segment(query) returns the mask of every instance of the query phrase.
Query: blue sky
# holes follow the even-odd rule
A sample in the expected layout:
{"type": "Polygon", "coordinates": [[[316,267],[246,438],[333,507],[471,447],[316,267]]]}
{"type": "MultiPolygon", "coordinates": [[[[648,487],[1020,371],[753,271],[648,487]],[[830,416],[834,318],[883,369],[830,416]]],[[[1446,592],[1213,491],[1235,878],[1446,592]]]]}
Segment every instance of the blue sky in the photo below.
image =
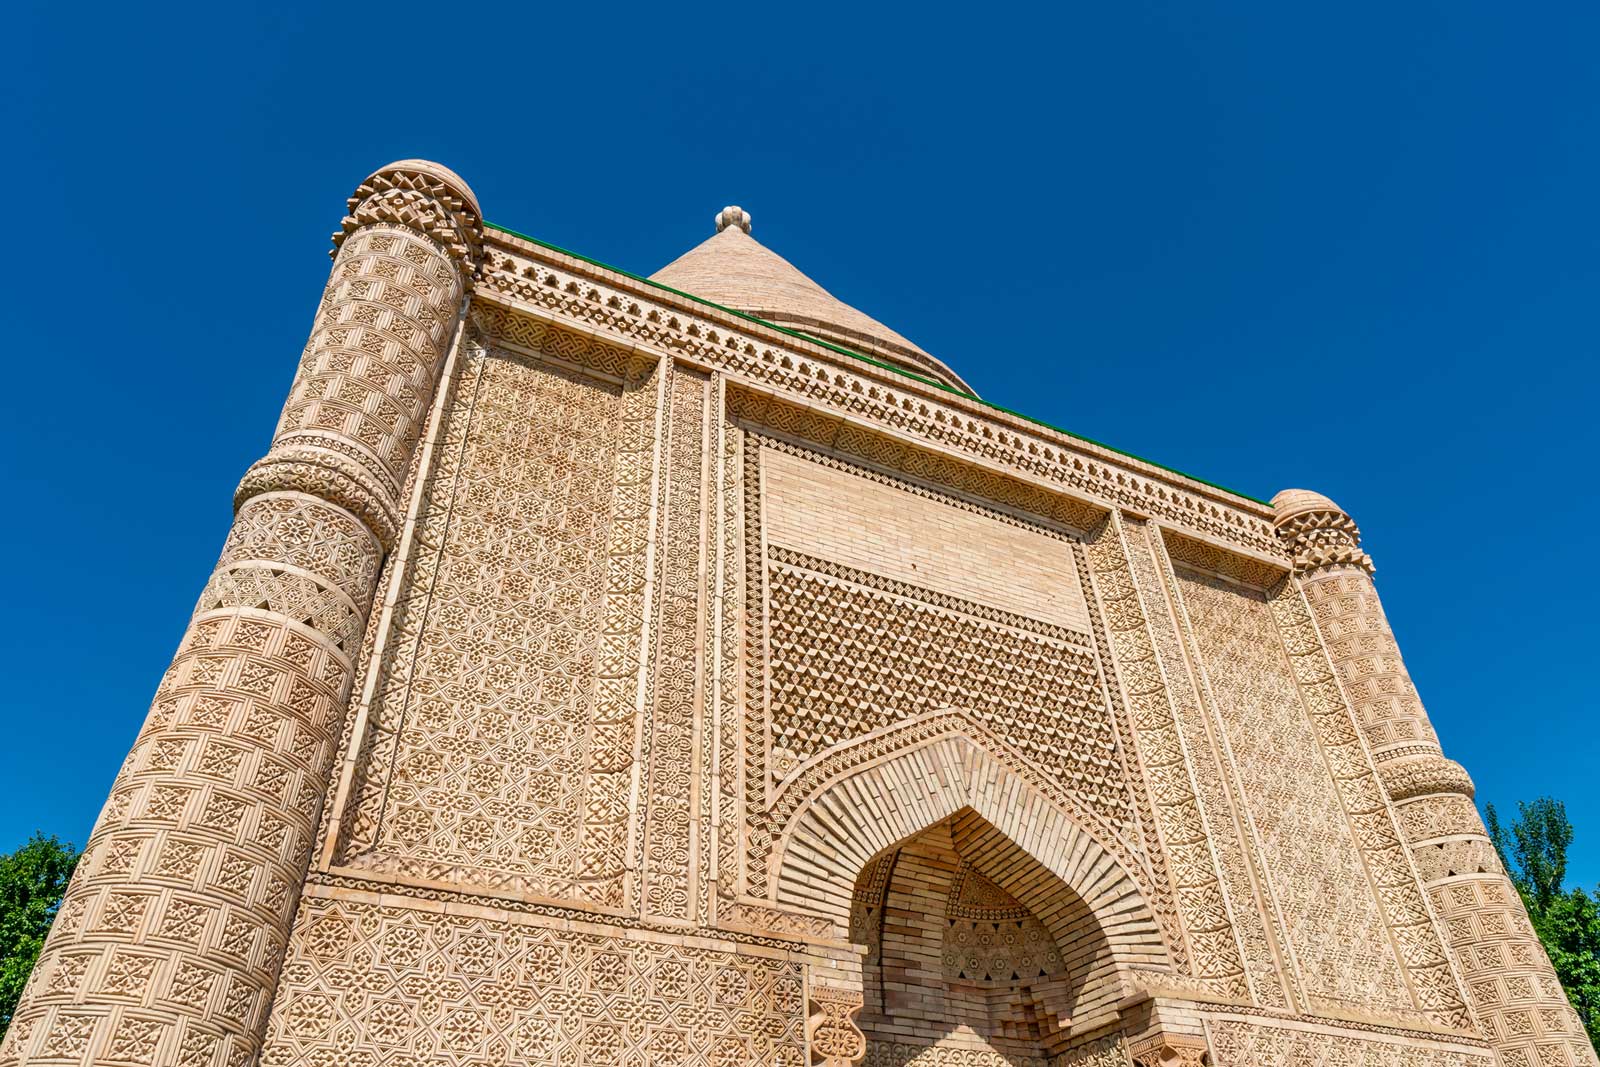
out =
{"type": "Polygon", "coordinates": [[[1573,4],[1061,5],[1046,20],[998,5],[912,20],[863,5],[790,7],[495,5],[483,22],[463,5],[383,8],[24,4],[12,8],[0,87],[11,204],[0,281],[10,353],[0,447],[8,610],[1,615],[0,849],[41,828],[82,843],[221,544],[237,478],[266,447],[327,271],[327,239],[358,179],[394,157],[433,157],[467,177],[491,220],[644,274],[711,234],[713,212],[730,202],[752,211],[756,236],[838,294],[941,356],[990,400],[1262,498],[1293,485],[1338,499],[1362,525],[1386,606],[1445,747],[1499,806],[1546,793],[1565,800],[1577,826],[1573,880],[1600,883],[1600,792],[1595,791],[1595,487],[1600,164],[1600,7],[1573,4]]]}

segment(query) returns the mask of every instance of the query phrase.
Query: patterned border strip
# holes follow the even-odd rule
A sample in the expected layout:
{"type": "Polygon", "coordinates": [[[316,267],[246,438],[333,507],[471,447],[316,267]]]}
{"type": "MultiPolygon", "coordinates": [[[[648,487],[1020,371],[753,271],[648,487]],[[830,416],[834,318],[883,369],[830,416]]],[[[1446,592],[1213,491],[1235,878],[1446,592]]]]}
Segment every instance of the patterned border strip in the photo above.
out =
{"type": "MultiPolygon", "coordinates": [[[[481,889],[458,888],[399,879],[369,878],[366,871],[335,867],[329,871],[313,871],[306,881],[307,895],[332,898],[351,893],[362,893],[395,901],[403,906],[416,906],[409,902],[419,902],[424,909],[437,910],[447,907],[462,913],[474,908],[505,915],[535,917],[562,923],[591,924],[597,929],[617,929],[645,931],[682,939],[685,933],[682,925],[642,920],[635,916],[586,906],[580,901],[560,903],[501,894],[481,889]]],[[[720,927],[705,933],[705,937],[787,952],[804,952],[808,947],[802,939],[771,936],[720,927]]]]}
{"type": "Polygon", "coordinates": [[[1163,854],[1171,870],[1175,889],[1174,897],[1190,947],[1194,975],[1217,982],[1232,996],[1248,997],[1250,993],[1233,917],[1226,906],[1216,858],[1211,848],[1210,831],[1198,799],[1190,757],[1177,723],[1171,684],[1158,657],[1123,525],[1115,514],[1085,546],[1096,594],[1109,628],[1116,670],[1132,711],[1137,750],[1151,788],[1163,854]]]}
{"type": "Polygon", "coordinates": [[[1224,826],[1223,833],[1213,837],[1221,883],[1232,912],[1255,1002],[1270,1008],[1288,1008],[1292,969],[1280,961],[1277,947],[1284,933],[1268,926],[1266,905],[1258,887],[1264,884],[1263,861],[1238,812],[1236,788],[1211,726],[1211,698],[1193,656],[1194,640],[1180,602],[1172,561],[1160,529],[1149,524],[1141,531],[1156,578],[1150,617],[1159,655],[1167,664],[1177,718],[1186,734],[1195,763],[1196,781],[1207,816],[1213,826],[1224,826]]]}
{"type": "Polygon", "coordinates": [[[743,652],[743,684],[744,688],[742,740],[743,800],[742,826],[744,835],[742,888],[754,897],[765,898],[769,889],[764,858],[773,846],[770,830],[762,817],[768,808],[768,769],[765,757],[770,718],[767,703],[766,650],[767,646],[766,575],[761,505],[759,443],[752,434],[740,433],[743,558],[739,561],[744,582],[743,652]]]}
{"type": "MultiPolygon", "coordinates": [[[[634,792],[637,733],[650,679],[642,669],[649,625],[653,575],[652,532],[657,516],[660,426],[664,375],[641,376],[622,391],[619,416],[612,530],[607,550],[604,620],[594,708],[594,742],[589,752],[576,893],[601,906],[621,908],[629,901],[631,887],[627,864],[634,827],[630,799],[634,792]]],[[[651,368],[637,365],[631,368],[640,373],[651,368]]]]}
{"type": "Polygon", "coordinates": [[[1347,1020],[1316,1017],[1289,1017],[1269,1014],[1230,1012],[1204,1015],[1214,1051],[1236,1052],[1234,1045],[1244,1035],[1238,1032],[1247,1029],[1302,1035],[1310,1042],[1304,1051],[1315,1053],[1326,1067],[1364,1067],[1368,1064],[1413,1063],[1433,1065],[1455,1064],[1493,1067],[1498,1062],[1488,1044],[1475,1038],[1347,1020]],[[1370,1046],[1386,1046],[1399,1058],[1391,1060],[1373,1058],[1378,1050],[1370,1046]],[[1422,1059],[1423,1054],[1432,1054],[1430,1059],[1422,1059]]]}
{"type": "Polygon", "coordinates": [[[658,597],[651,637],[651,669],[655,672],[641,755],[643,812],[642,857],[643,906],[645,914],[687,922],[697,918],[698,850],[706,844],[698,834],[697,785],[706,769],[696,750],[704,698],[705,650],[710,647],[701,630],[706,605],[703,567],[706,535],[706,449],[709,382],[705,374],[674,366],[666,391],[664,446],[669,454],[663,464],[663,510],[659,528],[662,539],[658,597]]]}

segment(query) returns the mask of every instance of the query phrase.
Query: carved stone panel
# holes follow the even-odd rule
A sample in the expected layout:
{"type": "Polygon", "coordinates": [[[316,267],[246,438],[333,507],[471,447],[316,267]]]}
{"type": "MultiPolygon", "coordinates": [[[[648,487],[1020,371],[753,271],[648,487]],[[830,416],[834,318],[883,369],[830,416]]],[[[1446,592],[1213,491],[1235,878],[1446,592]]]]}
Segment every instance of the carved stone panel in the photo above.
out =
{"type": "Polygon", "coordinates": [[[1263,845],[1272,894],[1282,911],[1302,988],[1319,1003],[1379,1010],[1411,1004],[1411,998],[1358,847],[1300,698],[1288,659],[1278,640],[1271,610],[1262,594],[1221,579],[1179,570],[1178,581],[1222,723],[1226,743],[1242,781],[1249,822],[1263,845]]]}
{"type": "Polygon", "coordinates": [[[575,893],[587,799],[607,601],[607,567],[615,505],[621,406],[619,387],[501,350],[490,350],[471,357],[456,399],[459,442],[426,488],[424,537],[397,618],[400,670],[379,678],[374,698],[377,732],[359,805],[370,829],[351,865],[562,896],[575,893]]]}
{"type": "Polygon", "coordinates": [[[805,1067],[806,1015],[803,965],[783,958],[569,929],[487,915],[442,913],[436,905],[392,905],[307,898],[297,921],[294,953],[284,967],[283,991],[274,1005],[262,1067],[502,1067],[506,1065],[680,1065],[684,1067],[805,1067]]]}

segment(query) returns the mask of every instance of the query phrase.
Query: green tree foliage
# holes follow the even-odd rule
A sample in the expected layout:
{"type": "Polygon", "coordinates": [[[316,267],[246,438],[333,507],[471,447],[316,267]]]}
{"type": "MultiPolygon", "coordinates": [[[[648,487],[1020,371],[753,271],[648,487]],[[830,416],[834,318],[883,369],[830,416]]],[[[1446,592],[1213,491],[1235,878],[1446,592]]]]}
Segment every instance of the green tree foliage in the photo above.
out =
{"type": "Polygon", "coordinates": [[[79,852],[73,845],[36,833],[32,839],[10,854],[0,856],[0,1037],[4,1034],[78,860],[79,852]]]}
{"type": "Polygon", "coordinates": [[[1590,1039],[1600,1048],[1600,888],[1592,895],[1579,888],[1566,890],[1563,885],[1573,830],[1562,802],[1542,797],[1530,803],[1518,802],[1518,816],[1509,828],[1503,825],[1492,804],[1487,807],[1487,822],[1491,838],[1511,880],[1523,898],[1535,928],[1570,999],[1586,1027],[1590,1039]]]}
{"type": "Polygon", "coordinates": [[[1558,973],[1593,1042],[1600,1048],[1600,900],[1579,888],[1557,898],[1550,907],[1536,922],[1536,927],[1558,973]]]}
{"type": "Polygon", "coordinates": [[[1573,829],[1566,813],[1564,803],[1548,798],[1540,798],[1532,802],[1519,802],[1519,815],[1508,831],[1502,825],[1492,805],[1488,806],[1488,826],[1492,840],[1513,881],[1526,900],[1541,913],[1548,909],[1563,892],[1567,852],[1573,837],[1573,829]]]}

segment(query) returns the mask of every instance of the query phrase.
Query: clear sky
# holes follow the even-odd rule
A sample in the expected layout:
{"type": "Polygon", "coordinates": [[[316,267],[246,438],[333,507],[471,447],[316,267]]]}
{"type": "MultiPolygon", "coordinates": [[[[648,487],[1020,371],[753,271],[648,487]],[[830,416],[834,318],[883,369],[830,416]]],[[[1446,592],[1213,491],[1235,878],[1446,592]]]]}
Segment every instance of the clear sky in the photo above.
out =
{"type": "Polygon", "coordinates": [[[391,158],[432,157],[466,176],[490,220],[644,274],[710,235],[716,209],[737,202],[754,214],[754,234],[833,291],[945,359],[987,399],[1262,498],[1294,485],[1336,498],[1362,525],[1386,607],[1442,741],[1498,806],[1546,793],[1566,800],[1577,827],[1574,880],[1600,883],[1595,600],[1600,160],[1600,6],[1489,3],[1057,5],[1055,15],[989,5],[906,18],[870,6],[493,4],[480,20],[469,5],[76,5],[25,0],[9,15],[0,96],[10,238],[0,268],[8,357],[0,452],[5,609],[0,615],[0,849],[41,828],[82,844],[221,545],[237,478],[266,447],[328,269],[328,239],[356,182],[391,158]]]}

